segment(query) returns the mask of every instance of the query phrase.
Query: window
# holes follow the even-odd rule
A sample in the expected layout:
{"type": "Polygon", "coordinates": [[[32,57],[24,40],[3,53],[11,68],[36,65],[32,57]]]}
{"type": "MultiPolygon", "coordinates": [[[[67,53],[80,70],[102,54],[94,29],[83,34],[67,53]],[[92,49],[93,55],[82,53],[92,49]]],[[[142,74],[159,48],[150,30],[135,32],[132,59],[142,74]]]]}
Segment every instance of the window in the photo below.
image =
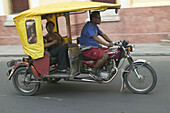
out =
{"type": "Polygon", "coordinates": [[[35,20],[27,20],[26,23],[27,39],[29,44],[33,44],[37,42],[37,38],[36,29],[36,25],[35,20]]]}
{"type": "Polygon", "coordinates": [[[58,18],[58,25],[59,33],[62,37],[66,37],[67,35],[67,29],[66,24],[66,20],[65,16],[61,16],[59,17],[58,18]]]}
{"type": "Polygon", "coordinates": [[[12,13],[18,13],[23,11],[29,9],[28,0],[11,0],[12,2],[12,13]]]}

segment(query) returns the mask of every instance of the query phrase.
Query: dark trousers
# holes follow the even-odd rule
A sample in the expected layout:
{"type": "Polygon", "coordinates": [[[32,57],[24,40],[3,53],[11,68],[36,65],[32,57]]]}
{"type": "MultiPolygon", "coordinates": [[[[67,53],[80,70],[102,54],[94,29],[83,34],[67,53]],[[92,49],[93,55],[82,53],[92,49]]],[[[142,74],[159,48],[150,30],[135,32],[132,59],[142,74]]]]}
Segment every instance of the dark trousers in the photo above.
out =
{"type": "Polygon", "coordinates": [[[68,59],[67,50],[65,46],[59,46],[57,47],[56,47],[52,49],[49,51],[52,58],[53,57],[57,57],[58,61],[57,59],[58,66],[58,69],[62,70],[67,69],[68,65],[68,59]]]}

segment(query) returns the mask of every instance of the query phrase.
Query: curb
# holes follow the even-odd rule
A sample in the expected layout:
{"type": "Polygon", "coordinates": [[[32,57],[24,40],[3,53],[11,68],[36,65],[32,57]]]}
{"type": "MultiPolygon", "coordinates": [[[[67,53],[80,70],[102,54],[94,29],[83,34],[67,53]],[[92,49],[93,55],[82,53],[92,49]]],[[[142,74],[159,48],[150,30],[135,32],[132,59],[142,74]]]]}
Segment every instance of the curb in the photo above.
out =
{"type": "Polygon", "coordinates": [[[0,55],[0,57],[26,57],[28,56],[24,54],[22,55],[11,54],[9,55],[5,54],[2,54],[4,55],[0,55]]]}
{"type": "Polygon", "coordinates": [[[135,56],[170,56],[170,53],[133,53],[130,55],[135,56]]]}

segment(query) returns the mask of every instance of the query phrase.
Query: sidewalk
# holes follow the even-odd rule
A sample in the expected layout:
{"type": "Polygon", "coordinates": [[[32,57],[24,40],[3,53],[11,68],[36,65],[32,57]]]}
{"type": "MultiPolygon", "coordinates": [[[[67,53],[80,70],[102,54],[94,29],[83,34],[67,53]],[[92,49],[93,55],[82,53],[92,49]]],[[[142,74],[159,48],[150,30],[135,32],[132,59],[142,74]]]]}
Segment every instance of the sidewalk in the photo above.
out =
{"type": "MultiPolygon", "coordinates": [[[[158,43],[154,43],[156,44],[134,44],[135,46],[135,52],[132,52],[132,56],[170,56],[170,46],[163,46],[158,43]]],[[[9,45],[7,46],[0,46],[0,57],[19,57],[26,56],[21,45],[17,45],[13,46],[14,45],[9,45]]]]}
{"type": "Polygon", "coordinates": [[[132,52],[132,55],[135,56],[170,56],[170,46],[159,45],[161,44],[159,43],[153,43],[155,44],[151,43],[153,44],[134,44],[135,46],[135,52],[132,52]]]}

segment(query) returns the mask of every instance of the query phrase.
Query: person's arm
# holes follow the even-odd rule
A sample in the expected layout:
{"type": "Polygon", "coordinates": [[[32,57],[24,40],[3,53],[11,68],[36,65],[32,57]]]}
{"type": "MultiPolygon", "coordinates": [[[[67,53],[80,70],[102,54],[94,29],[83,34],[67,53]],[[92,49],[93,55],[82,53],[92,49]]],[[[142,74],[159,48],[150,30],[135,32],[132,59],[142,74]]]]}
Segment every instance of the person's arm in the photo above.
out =
{"type": "Polygon", "coordinates": [[[44,48],[50,47],[51,46],[57,43],[57,40],[53,40],[52,42],[46,43],[44,44],[44,48]]]}
{"type": "Polygon", "coordinates": [[[107,42],[112,43],[112,41],[106,34],[103,33],[99,35],[104,38],[107,42]]]}
{"type": "Polygon", "coordinates": [[[110,39],[106,34],[105,34],[97,27],[98,35],[100,35],[106,42],[105,42],[101,40],[96,36],[97,38],[94,39],[97,41],[98,40],[99,42],[97,42],[106,46],[110,47],[113,46],[113,44],[112,41],[110,39]],[[108,42],[107,44],[106,42],[108,42]],[[100,41],[99,41],[100,40],[100,41]]]}
{"type": "Polygon", "coordinates": [[[30,38],[28,40],[29,43],[36,43],[37,42],[37,38],[35,34],[32,34],[30,38]]]}
{"type": "Polygon", "coordinates": [[[56,35],[60,38],[62,43],[60,44],[64,45],[65,43],[65,41],[61,35],[57,32],[57,34],[56,35]]]}
{"type": "Polygon", "coordinates": [[[97,42],[103,45],[108,46],[113,46],[113,44],[111,43],[107,43],[103,41],[98,37],[95,35],[90,38],[92,38],[97,42]]]}

